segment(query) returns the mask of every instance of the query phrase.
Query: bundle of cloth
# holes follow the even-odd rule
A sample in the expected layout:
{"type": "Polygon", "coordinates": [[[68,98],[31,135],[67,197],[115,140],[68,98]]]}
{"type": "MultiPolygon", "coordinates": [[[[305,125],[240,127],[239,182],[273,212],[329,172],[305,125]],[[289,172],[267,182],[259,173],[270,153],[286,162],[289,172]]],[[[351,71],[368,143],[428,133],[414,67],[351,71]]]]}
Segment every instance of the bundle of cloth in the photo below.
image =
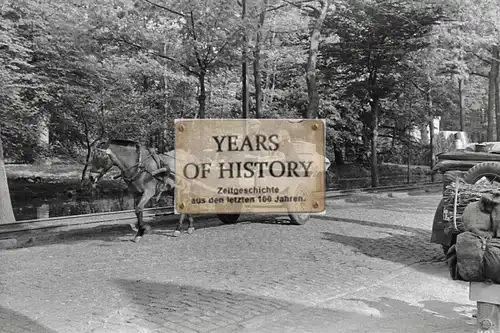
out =
{"type": "Polygon", "coordinates": [[[464,231],[457,236],[456,244],[451,247],[447,254],[447,260],[451,275],[454,280],[459,280],[479,282],[485,282],[487,281],[500,284],[500,191],[494,191],[482,196],[479,201],[468,204],[463,213],[462,220],[464,231]]]}

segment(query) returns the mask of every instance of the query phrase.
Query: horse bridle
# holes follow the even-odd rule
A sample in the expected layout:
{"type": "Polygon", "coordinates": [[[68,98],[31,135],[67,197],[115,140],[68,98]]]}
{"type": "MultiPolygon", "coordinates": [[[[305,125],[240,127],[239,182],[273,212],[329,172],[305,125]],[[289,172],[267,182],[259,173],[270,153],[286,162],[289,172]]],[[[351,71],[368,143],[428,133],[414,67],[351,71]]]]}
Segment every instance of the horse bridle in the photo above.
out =
{"type": "MultiPolygon", "coordinates": [[[[110,168],[106,169],[105,167],[103,167],[99,170],[101,171],[93,171],[92,168],[89,172],[89,180],[93,183],[95,184],[96,183],[100,180],[109,169],[110,168]],[[95,178],[91,175],[93,174],[97,174],[97,176],[95,178]]],[[[95,154],[95,151],[99,151],[104,152],[104,150],[102,149],[97,148],[95,149],[94,154],[95,154]]],[[[93,159],[95,159],[95,155],[92,158],[93,159]]],[[[91,163],[93,163],[92,161],[91,163]]],[[[87,164],[88,166],[88,163],[87,164]]]]}

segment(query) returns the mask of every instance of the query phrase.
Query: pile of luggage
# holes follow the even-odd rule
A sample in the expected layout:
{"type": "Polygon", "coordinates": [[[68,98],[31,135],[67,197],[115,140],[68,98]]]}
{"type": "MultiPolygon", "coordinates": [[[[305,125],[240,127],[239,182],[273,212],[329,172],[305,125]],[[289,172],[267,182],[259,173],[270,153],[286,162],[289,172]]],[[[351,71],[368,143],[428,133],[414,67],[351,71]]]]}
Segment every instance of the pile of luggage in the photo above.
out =
{"type": "Polygon", "coordinates": [[[448,265],[450,269],[450,274],[454,280],[460,280],[478,282],[484,282],[488,281],[500,284],[500,190],[490,190],[492,191],[482,193],[478,200],[469,202],[465,207],[460,217],[460,228],[462,232],[457,237],[456,244],[451,247],[447,253],[448,265]]]}

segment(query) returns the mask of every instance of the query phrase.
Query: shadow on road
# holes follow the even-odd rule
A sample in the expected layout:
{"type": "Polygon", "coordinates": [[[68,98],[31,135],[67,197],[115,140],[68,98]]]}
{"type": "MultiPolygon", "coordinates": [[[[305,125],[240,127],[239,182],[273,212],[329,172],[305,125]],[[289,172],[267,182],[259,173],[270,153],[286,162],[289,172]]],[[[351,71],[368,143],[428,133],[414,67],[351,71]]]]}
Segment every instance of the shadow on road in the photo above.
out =
{"type": "MultiPolygon", "coordinates": [[[[131,224],[118,224],[116,225],[106,225],[70,230],[51,232],[25,232],[17,238],[19,247],[45,246],[60,243],[66,243],[68,244],[89,241],[124,242],[132,241],[136,233],[131,226],[131,224]]],[[[144,238],[147,238],[149,234],[155,234],[167,237],[171,237],[176,227],[177,220],[157,218],[159,220],[146,224],[150,226],[150,231],[145,234],[144,238]]],[[[195,229],[200,229],[221,226],[221,222],[215,219],[199,218],[195,218],[194,225],[195,229]]],[[[183,232],[185,233],[187,229],[187,223],[184,224],[183,232]]]]}
{"type": "Polygon", "coordinates": [[[56,333],[56,331],[51,330],[31,319],[25,316],[14,311],[0,306],[0,332],[25,332],[48,333],[56,333]]]}
{"type": "MultiPolygon", "coordinates": [[[[351,223],[360,225],[365,226],[373,227],[390,229],[399,230],[407,232],[415,232],[417,231],[421,233],[424,230],[395,224],[374,222],[365,220],[361,220],[345,218],[330,216],[323,215],[319,215],[314,217],[316,219],[331,221],[351,223]]],[[[430,238],[430,232],[429,235],[430,238]]]]}
{"type": "Polygon", "coordinates": [[[344,234],[327,232],[322,233],[322,239],[333,242],[340,243],[355,249],[366,256],[378,258],[395,262],[407,265],[422,262],[443,262],[445,258],[440,249],[439,245],[429,243],[430,236],[430,232],[422,229],[392,224],[374,222],[362,220],[351,219],[323,216],[316,216],[317,219],[350,223],[371,227],[387,229],[386,233],[388,237],[376,238],[348,236],[344,234]],[[404,234],[399,233],[403,230],[404,234]]]}
{"type": "MultiPolygon", "coordinates": [[[[427,318],[433,317],[433,320],[444,319],[456,321],[459,320],[473,320],[472,316],[475,311],[476,307],[466,304],[462,304],[451,302],[446,302],[435,300],[422,301],[417,304],[419,305],[412,305],[403,301],[386,297],[382,297],[377,301],[371,301],[364,299],[349,299],[349,301],[361,302],[364,303],[370,307],[378,310],[383,314],[393,313],[408,314],[416,314],[423,322],[427,318]]],[[[396,320],[393,324],[395,328],[400,325],[396,320]]],[[[436,331],[440,331],[438,327],[436,327],[436,331]]]]}
{"type": "Polygon", "coordinates": [[[119,311],[122,315],[119,322],[153,330],[162,327],[169,332],[201,331],[222,332],[353,332],[369,331],[374,332],[423,332],[442,331],[438,328],[453,328],[453,332],[466,332],[465,317],[455,313],[454,308],[465,306],[460,304],[452,304],[436,301],[428,301],[422,308],[385,297],[379,301],[353,300],[364,302],[372,308],[377,309],[381,316],[376,317],[357,311],[348,311],[318,306],[307,306],[283,301],[270,297],[261,297],[242,293],[207,289],[193,286],[184,286],[173,283],[162,283],[126,280],[114,281],[125,290],[130,298],[130,302],[119,311]],[[461,318],[465,321],[456,320],[461,318]]]}
{"type": "MultiPolygon", "coordinates": [[[[17,237],[18,247],[25,247],[42,246],[60,243],[75,243],[87,241],[103,241],[111,243],[116,242],[132,242],[136,232],[131,226],[135,223],[127,224],[104,225],[79,229],[50,232],[37,232],[39,231],[25,232],[17,237]]],[[[173,237],[173,233],[177,225],[178,219],[163,219],[160,217],[156,221],[148,223],[149,229],[143,238],[147,238],[150,234],[160,235],[169,238],[173,237]]],[[[275,224],[290,225],[290,220],[288,216],[242,214],[237,224],[250,223],[275,224]]],[[[194,228],[199,229],[223,226],[224,224],[215,217],[206,217],[194,216],[194,228]]],[[[184,224],[181,237],[186,233],[188,226],[187,220],[184,224]]]]}
{"type": "Polygon", "coordinates": [[[416,213],[414,214],[429,213],[434,213],[440,201],[440,197],[436,198],[425,197],[417,196],[419,197],[411,196],[402,198],[378,197],[363,196],[363,197],[352,196],[345,199],[345,202],[350,203],[354,203],[359,209],[374,210],[378,210],[376,211],[384,210],[392,212],[398,212],[408,214],[416,213]],[[426,206],[424,209],[421,205],[414,205],[417,199],[420,203],[425,202],[426,206]]]}

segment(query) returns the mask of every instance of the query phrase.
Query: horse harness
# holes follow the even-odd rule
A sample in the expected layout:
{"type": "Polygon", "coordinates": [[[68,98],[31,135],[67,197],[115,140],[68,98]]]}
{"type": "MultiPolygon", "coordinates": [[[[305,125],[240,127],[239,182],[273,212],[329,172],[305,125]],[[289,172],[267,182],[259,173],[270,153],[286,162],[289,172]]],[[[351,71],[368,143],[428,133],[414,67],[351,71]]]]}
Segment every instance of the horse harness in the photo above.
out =
{"type": "MultiPolygon", "coordinates": [[[[165,183],[165,179],[161,175],[170,172],[169,166],[163,162],[152,148],[147,148],[149,155],[145,160],[142,160],[141,149],[140,145],[136,145],[137,152],[138,156],[138,160],[136,164],[128,168],[121,170],[121,175],[115,178],[122,177],[127,184],[132,183],[138,176],[144,172],[148,173],[154,178],[161,183],[165,183]],[[145,168],[144,162],[151,158],[155,161],[158,170],[150,171],[145,168]],[[125,172],[136,167],[135,173],[129,177],[125,175],[125,172]]],[[[157,186],[157,191],[161,186],[157,186]]]]}

